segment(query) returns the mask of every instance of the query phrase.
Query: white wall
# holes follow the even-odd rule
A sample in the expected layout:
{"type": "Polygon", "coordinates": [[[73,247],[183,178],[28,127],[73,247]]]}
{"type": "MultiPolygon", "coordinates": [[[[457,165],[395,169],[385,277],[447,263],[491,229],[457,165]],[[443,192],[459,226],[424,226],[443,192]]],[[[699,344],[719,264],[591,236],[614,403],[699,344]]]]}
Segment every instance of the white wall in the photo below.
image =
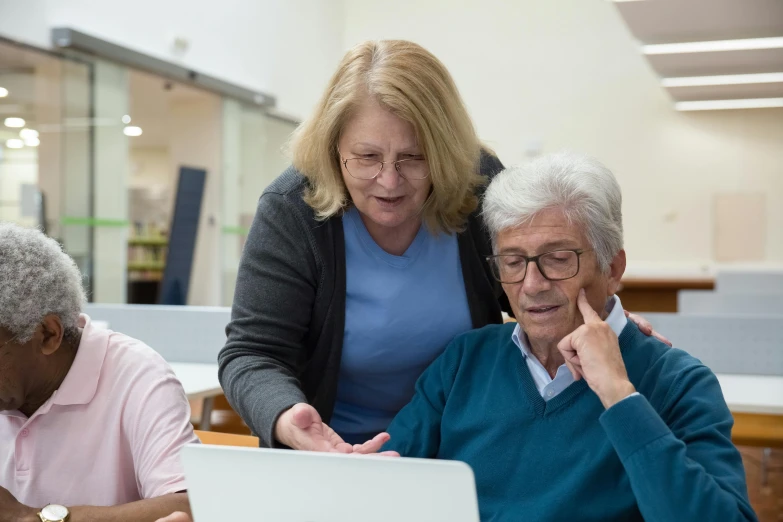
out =
{"type": "Polygon", "coordinates": [[[712,262],[713,225],[712,198],[716,192],[750,191],[767,193],[766,261],[783,263],[783,138],[783,109],[689,113],[677,113],[611,3],[603,0],[400,0],[393,2],[374,0],[345,0],[345,48],[366,39],[401,38],[417,41],[438,56],[453,74],[480,133],[506,165],[524,161],[528,146],[540,144],[543,153],[566,148],[594,155],[613,169],[623,187],[626,239],[630,269],[640,271],[650,266],[692,269],[712,262]]]}
{"type": "Polygon", "coordinates": [[[67,26],[165,60],[176,61],[201,72],[277,96],[279,109],[301,117],[305,116],[314,104],[342,54],[343,0],[223,0],[219,3],[183,0],[118,2],[101,0],[0,0],[0,35],[23,41],[41,47],[50,47],[50,29],[59,26],[67,26]],[[176,54],[172,45],[175,36],[189,41],[189,50],[183,55],[176,54]]]}

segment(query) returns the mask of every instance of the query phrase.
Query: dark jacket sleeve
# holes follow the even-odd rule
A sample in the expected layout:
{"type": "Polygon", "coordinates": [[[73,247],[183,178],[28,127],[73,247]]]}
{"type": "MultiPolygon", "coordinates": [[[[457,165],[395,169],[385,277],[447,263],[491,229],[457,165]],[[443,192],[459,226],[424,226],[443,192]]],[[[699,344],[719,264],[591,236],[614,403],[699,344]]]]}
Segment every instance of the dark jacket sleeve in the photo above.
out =
{"type": "Polygon", "coordinates": [[[230,322],[227,328],[227,343],[218,356],[220,381],[228,401],[260,439],[262,446],[274,447],[274,425],[282,412],[299,402],[307,402],[299,380],[306,356],[306,340],[318,283],[316,258],[305,220],[294,206],[280,194],[268,192],[261,196],[240,262],[230,322]]]}
{"type": "MultiPolygon", "coordinates": [[[[484,186],[479,193],[479,208],[477,212],[476,222],[480,225],[477,233],[480,238],[478,247],[481,252],[487,255],[491,254],[491,240],[489,232],[480,216],[483,209],[484,193],[488,185],[498,173],[506,169],[497,156],[485,149],[482,149],[480,160],[480,173],[487,178],[487,185],[484,186]]],[[[488,278],[493,286],[493,290],[500,305],[501,310],[513,317],[514,315],[507,297],[500,284],[495,281],[489,271],[489,267],[485,266],[488,278]]]]}

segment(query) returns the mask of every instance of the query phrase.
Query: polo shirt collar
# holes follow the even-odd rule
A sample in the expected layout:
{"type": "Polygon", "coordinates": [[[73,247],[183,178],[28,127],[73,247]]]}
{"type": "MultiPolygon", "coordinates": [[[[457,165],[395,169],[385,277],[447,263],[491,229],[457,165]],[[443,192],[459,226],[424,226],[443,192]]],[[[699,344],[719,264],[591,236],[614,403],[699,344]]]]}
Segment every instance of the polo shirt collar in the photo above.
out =
{"type": "Polygon", "coordinates": [[[94,327],[89,316],[81,314],[79,320],[79,326],[82,330],[82,335],[76,356],[69,371],[60,387],[55,391],[50,404],[63,405],[82,405],[90,403],[96,393],[107,350],[110,331],[94,327]]]}

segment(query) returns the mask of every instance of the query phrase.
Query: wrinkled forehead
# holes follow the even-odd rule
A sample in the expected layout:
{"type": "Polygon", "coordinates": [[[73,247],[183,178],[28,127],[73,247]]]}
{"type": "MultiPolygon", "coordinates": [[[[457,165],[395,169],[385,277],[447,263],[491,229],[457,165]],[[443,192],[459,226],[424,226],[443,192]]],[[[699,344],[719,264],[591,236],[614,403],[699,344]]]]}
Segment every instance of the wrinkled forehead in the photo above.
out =
{"type": "Polygon", "coordinates": [[[543,252],[560,249],[584,249],[589,248],[583,225],[568,218],[563,210],[558,208],[551,208],[539,212],[527,219],[523,223],[502,229],[499,233],[496,240],[496,246],[498,253],[520,253],[526,255],[535,255],[543,252]]]}

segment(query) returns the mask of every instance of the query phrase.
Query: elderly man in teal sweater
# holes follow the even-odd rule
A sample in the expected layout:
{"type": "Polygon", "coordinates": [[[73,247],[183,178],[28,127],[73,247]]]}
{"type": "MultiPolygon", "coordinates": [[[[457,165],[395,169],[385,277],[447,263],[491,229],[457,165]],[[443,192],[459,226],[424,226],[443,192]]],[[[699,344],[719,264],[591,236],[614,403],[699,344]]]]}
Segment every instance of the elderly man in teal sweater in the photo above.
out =
{"type": "MultiPolygon", "coordinates": [[[[644,520],[648,522],[757,520],[749,503],[741,456],[730,440],[733,421],[715,375],[696,358],[641,333],[625,316],[616,293],[627,262],[623,244],[620,187],[609,169],[589,158],[563,152],[499,174],[486,191],[483,214],[493,239],[494,255],[487,258],[510,301],[519,323],[489,326],[458,336],[418,380],[415,396],[387,428],[391,438],[381,450],[412,457],[458,460],[470,464],[475,474],[481,519],[487,521],[644,520]]],[[[383,436],[355,449],[364,452],[376,449],[383,436]]]]}

